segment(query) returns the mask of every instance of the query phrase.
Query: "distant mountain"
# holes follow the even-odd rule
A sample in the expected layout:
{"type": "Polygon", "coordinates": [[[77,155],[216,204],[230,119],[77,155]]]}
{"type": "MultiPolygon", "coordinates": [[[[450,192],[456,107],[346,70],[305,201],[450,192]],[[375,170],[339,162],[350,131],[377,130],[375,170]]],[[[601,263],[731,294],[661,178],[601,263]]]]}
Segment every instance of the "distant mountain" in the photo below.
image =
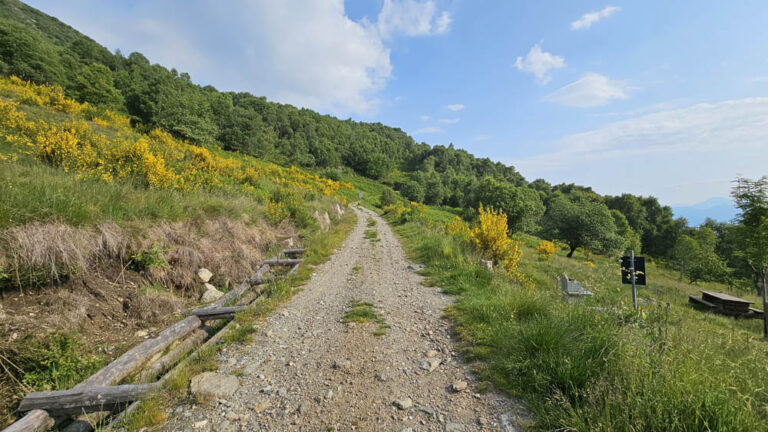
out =
{"type": "Polygon", "coordinates": [[[738,211],[733,205],[733,201],[728,198],[717,197],[706,200],[700,203],[688,206],[672,206],[673,212],[676,217],[685,217],[688,221],[690,226],[698,226],[704,222],[707,217],[718,221],[729,222],[736,217],[738,211]]]}

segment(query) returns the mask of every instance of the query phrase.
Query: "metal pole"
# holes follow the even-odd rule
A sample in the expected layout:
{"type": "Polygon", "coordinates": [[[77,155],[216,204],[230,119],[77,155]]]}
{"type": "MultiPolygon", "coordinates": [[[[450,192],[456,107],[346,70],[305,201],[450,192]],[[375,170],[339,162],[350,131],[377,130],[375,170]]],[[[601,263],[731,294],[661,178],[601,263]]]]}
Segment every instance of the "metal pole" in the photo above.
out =
{"type": "Polygon", "coordinates": [[[637,297],[636,285],[635,268],[635,261],[634,250],[631,250],[630,256],[631,270],[632,294],[634,310],[638,310],[637,297]]]}

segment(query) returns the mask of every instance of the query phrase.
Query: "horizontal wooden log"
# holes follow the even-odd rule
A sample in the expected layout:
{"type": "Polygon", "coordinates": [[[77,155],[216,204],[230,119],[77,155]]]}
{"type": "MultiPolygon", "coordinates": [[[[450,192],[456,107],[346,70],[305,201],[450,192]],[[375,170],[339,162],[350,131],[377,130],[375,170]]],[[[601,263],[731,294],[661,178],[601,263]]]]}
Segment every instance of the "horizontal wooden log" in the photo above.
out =
{"type": "Polygon", "coordinates": [[[191,351],[197,347],[209,336],[213,329],[209,327],[204,327],[194,331],[190,336],[182,341],[165,355],[153,362],[146,368],[137,375],[135,382],[140,383],[145,383],[152,382],[173,366],[177,362],[191,351]]]}
{"type": "Polygon", "coordinates": [[[122,355],[105,367],[75,387],[107,386],[115,384],[135,371],[155,354],[160,352],[177,340],[185,336],[201,326],[201,319],[193,315],[172,325],[164,330],[155,338],[145,341],[122,355]]]}
{"type": "Polygon", "coordinates": [[[199,317],[201,321],[205,321],[228,318],[232,318],[238,312],[246,308],[244,306],[233,306],[229,307],[220,307],[210,308],[196,309],[191,311],[191,314],[199,317]]]}
{"type": "Polygon", "coordinates": [[[307,252],[305,248],[295,248],[293,249],[284,249],[281,253],[284,255],[301,255],[307,252]]]}
{"type": "Polygon", "coordinates": [[[265,261],[265,264],[272,265],[288,266],[292,266],[300,263],[303,261],[300,259],[294,259],[284,258],[282,259],[270,259],[265,261]]]}
{"type": "Polygon", "coordinates": [[[46,411],[37,409],[29,412],[22,418],[5,428],[2,432],[43,432],[54,426],[54,419],[46,411]]]}
{"type": "Polygon", "coordinates": [[[99,386],[79,388],[61,391],[35,392],[29,394],[20,402],[19,411],[44,410],[50,414],[74,414],[109,410],[114,407],[134,401],[149,393],[158,389],[160,385],[156,384],[135,384],[115,386],[99,386]]]}

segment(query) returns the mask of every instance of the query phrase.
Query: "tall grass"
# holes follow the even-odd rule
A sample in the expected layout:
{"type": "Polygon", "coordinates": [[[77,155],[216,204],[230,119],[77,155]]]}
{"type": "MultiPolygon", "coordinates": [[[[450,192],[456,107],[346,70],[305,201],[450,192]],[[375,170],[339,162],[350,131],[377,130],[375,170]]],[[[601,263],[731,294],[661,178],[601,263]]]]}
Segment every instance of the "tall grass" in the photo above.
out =
{"type": "MultiPolygon", "coordinates": [[[[455,324],[466,360],[473,361],[479,378],[525,400],[536,420],[533,429],[591,431],[747,431],[768,430],[768,393],[764,384],[768,379],[765,361],[768,350],[760,339],[755,322],[737,321],[696,311],[687,305],[687,295],[697,288],[680,284],[665,271],[649,266],[650,289],[641,290],[641,297],[654,297],[656,302],[644,302],[644,311],[637,313],[627,306],[628,291],[619,283],[616,263],[604,257],[577,254],[574,259],[566,259],[562,250],[549,262],[538,259],[533,247],[525,247],[520,270],[533,281],[535,289],[521,287],[503,270],[490,271],[480,265],[478,252],[466,241],[415,221],[395,227],[410,253],[427,266],[425,271],[430,283],[458,296],[456,304],[447,312],[455,324]],[[597,295],[585,305],[567,305],[561,300],[556,277],[564,272],[582,281],[597,295]]],[[[539,243],[528,238],[530,246],[539,243]]]]}

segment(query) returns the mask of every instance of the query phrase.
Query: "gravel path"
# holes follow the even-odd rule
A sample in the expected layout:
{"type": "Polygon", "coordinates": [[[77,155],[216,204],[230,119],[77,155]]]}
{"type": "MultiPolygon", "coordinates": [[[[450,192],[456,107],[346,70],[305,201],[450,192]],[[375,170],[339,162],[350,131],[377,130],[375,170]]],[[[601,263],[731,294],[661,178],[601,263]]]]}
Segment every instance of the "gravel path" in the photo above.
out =
{"type": "Polygon", "coordinates": [[[219,354],[221,372],[240,376],[240,388],[233,396],[206,404],[177,406],[161,430],[176,431],[199,431],[304,430],[455,431],[500,430],[499,415],[510,410],[513,402],[497,393],[478,394],[467,366],[461,363],[453,349],[448,322],[440,317],[452,299],[435,288],[421,286],[422,277],[407,268],[409,264],[397,238],[381,218],[367,209],[356,208],[358,223],[343,245],[328,262],[319,267],[301,292],[261,325],[250,346],[229,346],[219,354]],[[390,327],[382,337],[372,334],[380,327],[377,323],[345,324],[340,320],[353,300],[372,302],[390,327]],[[364,235],[368,229],[377,230],[379,241],[367,240],[364,235]],[[467,389],[456,391],[451,386],[458,381],[468,382],[467,389]],[[374,228],[366,226],[369,217],[377,222],[374,228]]]}

